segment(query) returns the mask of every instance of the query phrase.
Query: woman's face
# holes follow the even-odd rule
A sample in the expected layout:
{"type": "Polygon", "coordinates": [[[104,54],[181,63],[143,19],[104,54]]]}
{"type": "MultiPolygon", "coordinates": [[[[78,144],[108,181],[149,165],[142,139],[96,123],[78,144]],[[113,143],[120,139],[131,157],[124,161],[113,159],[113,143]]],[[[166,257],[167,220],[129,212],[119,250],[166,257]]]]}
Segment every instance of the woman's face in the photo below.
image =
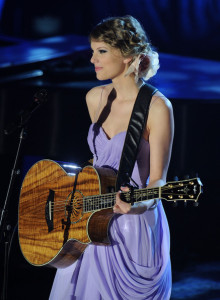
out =
{"type": "Polygon", "coordinates": [[[120,76],[124,76],[125,73],[127,69],[127,60],[129,59],[125,59],[122,55],[119,49],[114,48],[104,42],[91,41],[91,46],[93,53],[90,61],[94,64],[97,79],[102,80],[106,80],[110,79],[113,80],[118,77],[120,76]]]}

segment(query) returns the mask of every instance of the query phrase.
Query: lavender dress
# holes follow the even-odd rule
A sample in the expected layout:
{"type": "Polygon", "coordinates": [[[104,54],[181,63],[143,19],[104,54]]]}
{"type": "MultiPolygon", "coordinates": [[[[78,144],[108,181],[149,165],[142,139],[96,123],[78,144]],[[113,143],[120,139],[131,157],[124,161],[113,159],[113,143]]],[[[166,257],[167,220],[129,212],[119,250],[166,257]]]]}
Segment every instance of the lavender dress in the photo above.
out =
{"type": "MultiPolygon", "coordinates": [[[[116,215],[110,227],[110,235],[113,242],[111,246],[97,246],[90,244],[86,249],[84,253],[79,260],[67,268],[57,270],[50,296],[50,300],[68,300],[72,299],[83,300],[111,300],[126,299],[130,300],[139,299],[151,299],[166,300],[170,298],[171,288],[171,272],[169,250],[169,230],[166,218],[161,201],[155,209],[144,213],[140,215],[116,215]]],[[[106,166],[118,169],[122,150],[126,132],[122,132],[118,134],[111,139],[108,139],[103,129],[95,123],[90,126],[88,137],[88,142],[91,150],[94,155],[94,166],[106,166]]],[[[140,144],[138,156],[135,165],[132,177],[138,184],[140,188],[145,187],[147,179],[149,175],[149,145],[147,141],[142,139],[140,144]]]]}

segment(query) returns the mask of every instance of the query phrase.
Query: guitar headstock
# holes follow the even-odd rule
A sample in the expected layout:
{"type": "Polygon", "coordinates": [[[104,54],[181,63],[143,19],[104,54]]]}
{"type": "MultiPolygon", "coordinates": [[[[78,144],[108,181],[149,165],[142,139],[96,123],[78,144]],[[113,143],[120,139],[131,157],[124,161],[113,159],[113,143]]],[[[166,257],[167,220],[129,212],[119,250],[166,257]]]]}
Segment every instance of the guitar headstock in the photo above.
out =
{"type": "Polygon", "coordinates": [[[202,192],[202,184],[199,178],[194,178],[192,179],[188,179],[180,181],[174,181],[166,183],[162,188],[161,186],[161,198],[165,199],[167,201],[177,202],[178,201],[185,201],[183,202],[189,201],[193,201],[197,203],[199,197],[202,192]]]}

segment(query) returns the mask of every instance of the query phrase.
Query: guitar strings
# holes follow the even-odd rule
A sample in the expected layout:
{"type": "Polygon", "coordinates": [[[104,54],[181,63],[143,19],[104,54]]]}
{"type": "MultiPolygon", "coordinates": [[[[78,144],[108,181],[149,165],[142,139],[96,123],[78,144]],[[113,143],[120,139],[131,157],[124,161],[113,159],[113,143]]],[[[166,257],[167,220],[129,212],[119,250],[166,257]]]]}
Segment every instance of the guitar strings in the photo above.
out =
{"type": "MultiPolygon", "coordinates": [[[[80,205],[78,201],[82,201],[82,205],[80,206],[83,206],[83,200],[84,200],[84,204],[85,212],[93,210],[96,210],[99,205],[102,204],[105,207],[100,207],[103,208],[107,208],[109,204],[111,208],[113,205],[112,199],[115,199],[115,193],[111,193],[111,194],[95,195],[85,197],[81,198],[76,198],[74,202],[78,204],[76,205],[80,205]],[[103,200],[108,200],[106,201],[103,204],[103,200]],[[100,204],[100,199],[101,201],[101,203],[100,204]]],[[[68,207],[67,199],[63,200],[59,200],[55,203],[50,206],[53,207],[53,211],[61,211],[66,210],[67,205],[68,207]]],[[[140,194],[142,190],[137,190],[139,191],[135,191],[138,197],[142,199],[144,195],[140,194]]],[[[150,196],[155,194],[155,189],[151,190],[146,192],[151,195],[150,196]]],[[[169,186],[161,189],[165,190],[170,190],[169,186]]],[[[146,190],[147,189],[142,189],[144,190],[146,190]]],[[[175,193],[172,194],[175,195],[175,193]]],[[[156,190],[158,189],[157,187],[156,190]]]]}
{"type": "MultiPolygon", "coordinates": [[[[114,201],[116,193],[109,193],[111,194],[96,195],[88,196],[80,198],[76,198],[74,202],[75,203],[77,203],[77,205],[81,205],[78,202],[82,201],[82,208],[85,210],[82,212],[89,212],[95,210],[97,210],[97,204],[99,207],[100,203],[100,199],[101,200],[103,205],[105,206],[107,203],[107,207],[103,208],[111,208],[114,204],[113,199],[114,201]],[[103,203],[103,200],[107,200],[107,201],[103,203]],[[109,207],[108,206],[109,204],[111,206],[109,207]]],[[[66,211],[66,207],[68,206],[67,199],[63,200],[58,200],[54,203],[51,204],[52,212],[66,211]]],[[[148,195],[146,196],[151,196],[159,189],[157,188],[152,189],[148,191],[147,191],[146,187],[145,189],[135,190],[136,197],[137,196],[142,199],[143,197],[144,196],[140,193],[144,190],[146,191],[148,195]]],[[[32,210],[36,215],[37,212],[41,212],[43,210],[39,207],[38,209],[34,208],[34,209],[29,210],[29,214],[32,210]]],[[[161,190],[165,191],[170,191],[171,189],[172,188],[165,186],[167,187],[162,187],[161,190]]],[[[179,193],[172,193],[175,198],[175,195],[179,195],[179,193]]],[[[180,187],[183,189],[184,185],[180,187]]],[[[174,189],[176,188],[175,186],[174,189]]],[[[146,199],[149,200],[151,199],[146,199]]],[[[194,200],[196,199],[191,199],[194,200]]],[[[75,207],[74,205],[73,208],[75,207]]]]}
{"type": "MultiPolygon", "coordinates": [[[[80,199],[81,200],[83,201],[84,200],[85,207],[87,212],[88,208],[90,211],[93,206],[93,210],[98,207],[99,208],[106,208],[106,206],[110,205],[111,208],[114,204],[112,200],[116,199],[115,198],[115,193],[111,193],[109,194],[108,194],[88,196],[84,198],[77,198],[73,199],[76,200],[73,202],[78,203],[80,199]],[[105,202],[102,201],[105,200],[105,202]],[[101,204],[101,207],[100,206],[101,204]]],[[[147,195],[141,193],[139,189],[135,194],[137,194],[138,198],[142,198],[141,199],[147,195]]],[[[155,194],[155,190],[151,191],[151,193],[147,192],[151,196],[155,194]]],[[[55,206],[55,204],[52,205],[55,206]]],[[[63,200],[62,203],[63,205],[63,200]]],[[[57,209],[57,204],[56,207],[57,209]]],[[[126,193],[125,194],[126,196],[126,193]]],[[[63,209],[63,206],[62,207],[63,209]]]]}

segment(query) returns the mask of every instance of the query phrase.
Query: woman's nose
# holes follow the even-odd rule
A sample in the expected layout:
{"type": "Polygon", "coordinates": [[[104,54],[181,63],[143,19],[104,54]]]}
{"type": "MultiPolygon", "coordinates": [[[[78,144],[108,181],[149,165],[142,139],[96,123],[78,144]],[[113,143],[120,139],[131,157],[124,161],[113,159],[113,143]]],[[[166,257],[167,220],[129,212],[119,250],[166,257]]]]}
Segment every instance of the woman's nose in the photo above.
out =
{"type": "Polygon", "coordinates": [[[92,54],[90,61],[90,62],[94,64],[96,60],[96,58],[94,54],[92,54]]]}

